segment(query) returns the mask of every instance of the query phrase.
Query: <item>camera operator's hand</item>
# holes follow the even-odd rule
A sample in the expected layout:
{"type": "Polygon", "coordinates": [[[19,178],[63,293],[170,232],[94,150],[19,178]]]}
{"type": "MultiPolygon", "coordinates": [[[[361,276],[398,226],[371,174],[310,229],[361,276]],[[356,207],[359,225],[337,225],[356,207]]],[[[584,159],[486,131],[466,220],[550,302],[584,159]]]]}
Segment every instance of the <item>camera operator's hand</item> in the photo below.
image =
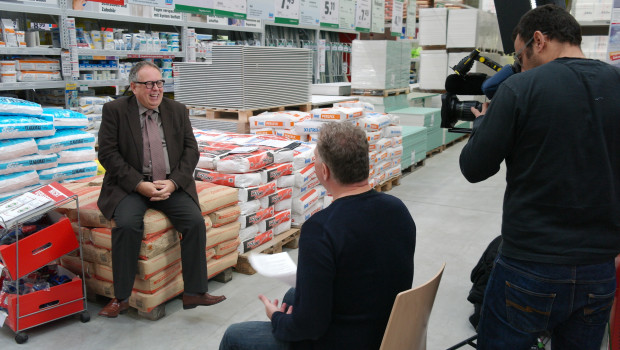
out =
{"type": "Polygon", "coordinates": [[[472,113],[477,118],[480,116],[485,114],[489,104],[489,102],[486,102],[482,104],[482,110],[480,111],[473,107],[470,108],[470,109],[472,113]]]}

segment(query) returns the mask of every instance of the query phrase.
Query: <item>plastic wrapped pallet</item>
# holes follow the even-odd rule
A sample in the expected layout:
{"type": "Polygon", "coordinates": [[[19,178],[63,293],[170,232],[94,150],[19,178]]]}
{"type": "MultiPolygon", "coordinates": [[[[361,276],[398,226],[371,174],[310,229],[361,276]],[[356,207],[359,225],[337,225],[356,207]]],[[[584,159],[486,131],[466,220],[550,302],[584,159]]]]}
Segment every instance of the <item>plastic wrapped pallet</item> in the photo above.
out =
{"type": "Polygon", "coordinates": [[[433,90],[445,90],[445,83],[448,73],[448,55],[446,50],[424,50],[420,55],[420,61],[419,84],[420,89],[433,90]]]}
{"type": "Polygon", "coordinates": [[[400,88],[408,88],[408,83],[402,77],[404,69],[410,70],[410,58],[411,43],[387,40],[354,40],[352,44],[352,55],[357,58],[352,62],[351,71],[351,79],[352,89],[376,89],[380,90],[400,88]],[[406,60],[403,59],[403,51],[409,54],[406,60]]]}
{"type": "Polygon", "coordinates": [[[447,32],[448,10],[445,8],[428,8],[419,10],[419,46],[429,46],[446,45],[447,41],[447,32]]]}

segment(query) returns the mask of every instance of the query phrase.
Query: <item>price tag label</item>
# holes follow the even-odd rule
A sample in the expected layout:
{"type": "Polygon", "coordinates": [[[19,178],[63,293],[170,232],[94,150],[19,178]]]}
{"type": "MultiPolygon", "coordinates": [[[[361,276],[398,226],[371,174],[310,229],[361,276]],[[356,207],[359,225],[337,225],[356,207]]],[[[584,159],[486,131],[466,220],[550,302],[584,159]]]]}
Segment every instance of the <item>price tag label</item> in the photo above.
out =
{"type": "Polygon", "coordinates": [[[391,32],[392,36],[402,36],[403,20],[403,14],[404,2],[398,0],[394,0],[393,4],[392,19],[391,32]]]}
{"type": "Polygon", "coordinates": [[[275,23],[279,23],[292,24],[296,25],[299,24],[300,12],[300,0],[274,0],[275,8],[275,23]]]}
{"type": "Polygon", "coordinates": [[[355,28],[355,0],[339,0],[340,4],[339,11],[339,29],[352,30],[355,28]]]}
{"type": "Polygon", "coordinates": [[[338,28],[339,26],[339,0],[322,0],[321,12],[321,16],[320,20],[323,27],[338,28]]]}
{"type": "MultiPolygon", "coordinates": [[[[410,20],[408,20],[406,24],[406,35],[411,38],[415,38],[416,36],[416,21],[410,20]]],[[[407,5],[407,19],[411,19],[416,17],[416,12],[417,6],[411,3],[407,5]]]]}
{"type": "Polygon", "coordinates": [[[79,91],[88,91],[88,85],[86,84],[80,84],[79,89],[79,91]]]}
{"type": "Polygon", "coordinates": [[[371,32],[378,33],[384,33],[385,25],[385,5],[384,0],[372,0],[371,23],[371,32]]]}
{"type": "Polygon", "coordinates": [[[232,18],[245,19],[247,16],[246,0],[215,0],[214,7],[214,14],[217,16],[228,17],[232,18]]]}
{"type": "Polygon", "coordinates": [[[371,0],[358,0],[356,5],[355,24],[355,30],[361,32],[370,32],[371,24],[371,0]]]}

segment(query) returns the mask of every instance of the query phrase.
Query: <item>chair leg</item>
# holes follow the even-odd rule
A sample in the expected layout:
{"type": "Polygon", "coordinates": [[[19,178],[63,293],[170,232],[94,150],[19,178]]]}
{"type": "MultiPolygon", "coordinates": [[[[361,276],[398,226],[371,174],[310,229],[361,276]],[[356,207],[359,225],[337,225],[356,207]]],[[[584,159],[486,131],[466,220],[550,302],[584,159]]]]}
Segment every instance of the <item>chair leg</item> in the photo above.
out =
{"type": "Polygon", "coordinates": [[[478,335],[475,335],[471,337],[445,350],[453,350],[458,349],[466,345],[470,345],[471,347],[476,348],[477,346],[475,342],[473,342],[477,339],[478,335]]]}

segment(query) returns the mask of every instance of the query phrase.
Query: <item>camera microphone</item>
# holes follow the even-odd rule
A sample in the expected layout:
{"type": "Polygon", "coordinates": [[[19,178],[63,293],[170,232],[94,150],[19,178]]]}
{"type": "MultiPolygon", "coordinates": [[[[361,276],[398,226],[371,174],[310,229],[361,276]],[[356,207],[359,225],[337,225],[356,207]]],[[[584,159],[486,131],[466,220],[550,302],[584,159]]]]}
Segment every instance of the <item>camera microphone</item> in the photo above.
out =
{"type": "MultiPolygon", "coordinates": [[[[509,77],[516,73],[515,72],[512,65],[506,64],[500,71],[483,82],[481,88],[482,92],[490,99],[492,99],[495,93],[499,87],[501,83],[509,77]]],[[[447,81],[446,84],[447,87],[447,81]]]]}
{"type": "Polygon", "coordinates": [[[460,95],[483,95],[482,85],[488,76],[482,73],[469,73],[468,75],[462,76],[456,74],[452,74],[447,77],[445,83],[445,88],[448,92],[460,95]]]}

